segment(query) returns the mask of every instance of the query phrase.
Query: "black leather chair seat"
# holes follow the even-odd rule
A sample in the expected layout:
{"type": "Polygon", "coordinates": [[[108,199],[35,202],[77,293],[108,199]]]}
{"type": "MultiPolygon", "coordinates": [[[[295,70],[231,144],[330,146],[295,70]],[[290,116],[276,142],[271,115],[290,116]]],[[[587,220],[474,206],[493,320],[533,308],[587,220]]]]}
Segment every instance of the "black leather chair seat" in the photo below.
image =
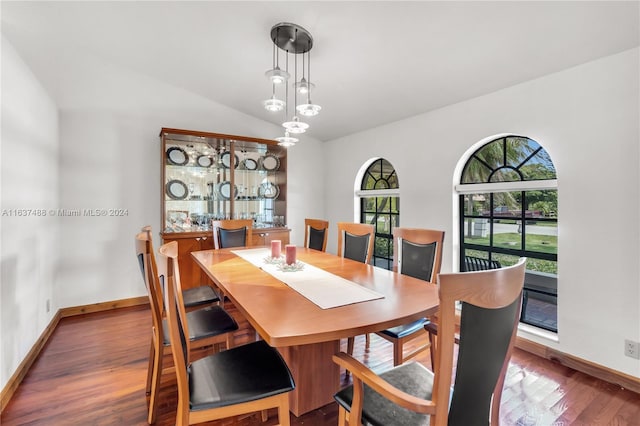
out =
{"type": "MultiPolygon", "coordinates": [[[[362,415],[363,422],[375,426],[404,426],[409,425],[416,426],[429,425],[429,416],[416,413],[402,408],[383,397],[368,386],[364,384],[364,399],[362,415]]],[[[424,399],[431,399],[434,376],[432,372],[422,365],[416,362],[410,362],[398,366],[386,372],[380,374],[380,377],[394,386],[414,396],[424,399]]],[[[351,406],[354,388],[350,386],[337,393],[334,397],[339,404],[349,410],[351,406]]]]}
{"type": "MultiPolygon", "coordinates": [[[[197,339],[216,336],[225,333],[231,332],[237,330],[238,326],[235,320],[222,308],[216,305],[192,311],[187,313],[187,318],[189,329],[189,339],[193,341],[197,335],[197,339]]],[[[170,343],[168,325],[165,318],[163,321],[163,329],[164,345],[168,346],[170,343]]]]}
{"type": "Polygon", "coordinates": [[[397,339],[410,335],[424,328],[429,322],[426,318],[425,318],[406,324],[381,331],[380,333],[384,334],[397,339]]]}
{"type": "Polygon", "coordinates": [[[187,289],[182,291],[183,299],[185,307],[187,308],[210,304],[217,302],[220,300],[218,296],[211,286],[204,285],[199,287],[187,289]]]}
{"type": "Polygon", "coordinates": [[[217,353],[192,363],[189,369],[190,407],[194,411],[231,405],[250,401],[272,396],[293,390],[295,386],[289,370],[278,351],[263,341],[258,341],[217,353]]]}

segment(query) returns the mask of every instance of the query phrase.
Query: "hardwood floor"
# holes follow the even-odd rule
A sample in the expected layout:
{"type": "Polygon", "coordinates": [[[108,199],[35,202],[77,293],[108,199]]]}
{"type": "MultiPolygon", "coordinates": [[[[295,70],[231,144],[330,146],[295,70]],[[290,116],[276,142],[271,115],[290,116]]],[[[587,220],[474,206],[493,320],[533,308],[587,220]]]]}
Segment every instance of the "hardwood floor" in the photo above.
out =
{"type": "MultiPolygon", "coordinates": [[[[1,425],[146,425],[146,402],[144,390],[149,352],[150,312],[144,308],[127,308],[107,312],[62,319],[43,351],[3,412],[0,421],[1,425]]],[[[502,400],[501,417],[502,425],[640,425],[640,395],[516,349],[509,369],[502,400]]],[[[364,346],[364,336],[357,336],[354,355],[375,370],[383,370],[392,366],[392,346],[383,339],[371,334],[371,347],[367,350],[364,346]]],[[[174,379],[166,378],[162,384],[158,426],[173,425],[177,398],[174,379]]],[[[337,405],[330,404],[298,418],[291,416],[292,425],[325,426],[337,424],[337,405]]],[[[275,424],[274,415],[264,424],[257,414],[207,423],[211,425],[262,425],[267,426],[275,424]]],[[[239,344],[253,339],[253,331],[234,309],[229,308],[241,327],[236,339],[239,344]]],[[[417,359],[428,365],[428,353],[424,353],[417,359]]],[[[343,371],[340,382],[348,383],[343,371]]]]}

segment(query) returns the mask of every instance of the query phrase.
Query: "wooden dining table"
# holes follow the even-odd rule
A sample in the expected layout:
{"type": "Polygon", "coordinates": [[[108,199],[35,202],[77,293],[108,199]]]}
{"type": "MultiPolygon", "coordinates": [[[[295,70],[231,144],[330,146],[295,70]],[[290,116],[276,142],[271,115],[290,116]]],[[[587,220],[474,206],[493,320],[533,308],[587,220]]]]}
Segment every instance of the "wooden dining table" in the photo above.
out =
{"type": "Polygon", "coordinates": [[[235,254],[236,249],[207,250],[191,252],[195,261],[244,316],[266,342],[279,350],[292,373],[296,386],[290,397],[290,410],[294,415],[299,416],[332,402],[334,393],[339,390],[339,366],[332,361],[332,356],[340,351],[340,339],[378,331],[403,324],[436,313],[439,301],[436,285],[401,274],[315,250],[297,247],[298,260],[358,284],[384,296],[377,299],[325,309],[321,308],[267,272],[235,254]]]}

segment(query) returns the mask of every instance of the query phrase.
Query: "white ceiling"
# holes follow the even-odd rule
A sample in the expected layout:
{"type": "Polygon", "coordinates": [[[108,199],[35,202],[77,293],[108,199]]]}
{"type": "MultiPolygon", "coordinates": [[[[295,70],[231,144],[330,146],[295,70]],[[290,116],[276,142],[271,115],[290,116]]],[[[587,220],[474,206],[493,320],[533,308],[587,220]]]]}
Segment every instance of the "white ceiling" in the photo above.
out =
{"type": "Polygon", "coordinates": [[[293,22],[308,29],[314,37],[312,56],[313,101],[324,108],[319,116],[309,119],[311,127],[309,135],[320,140],[330,140],[452,104],[602,57],[639,46],[639,1],[493,2],[470,1],[374,2],[266,2],[225,2],[211,1],[189,2],[1,2],[2,32],[32,69],[61,109],[78,107],[78,81],[99,83],[103,77],[85,63],[89,60],[141,75],[199,95],[258,118],[278,123],[284,118],[264,111],[260,102],[269,97],[271,88],[263,74],[271,65],[272,49],[268,31],[277,22],[293,22]]]}

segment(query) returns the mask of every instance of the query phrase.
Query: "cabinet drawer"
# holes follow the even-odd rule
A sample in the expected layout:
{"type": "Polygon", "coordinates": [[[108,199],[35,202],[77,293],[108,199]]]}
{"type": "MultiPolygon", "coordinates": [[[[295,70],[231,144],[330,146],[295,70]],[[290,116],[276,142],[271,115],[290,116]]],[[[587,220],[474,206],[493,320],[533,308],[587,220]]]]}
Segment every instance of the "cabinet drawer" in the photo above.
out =
{"type": "Polygon", "coordinates": [[[272,240],[278,240],[282,241],[282,246],[289,244],[290,238],[290,230],[285,228],[280,229],[254,229],[252,237],[252,246],[262,246],[269,245],[272,240]]]}

